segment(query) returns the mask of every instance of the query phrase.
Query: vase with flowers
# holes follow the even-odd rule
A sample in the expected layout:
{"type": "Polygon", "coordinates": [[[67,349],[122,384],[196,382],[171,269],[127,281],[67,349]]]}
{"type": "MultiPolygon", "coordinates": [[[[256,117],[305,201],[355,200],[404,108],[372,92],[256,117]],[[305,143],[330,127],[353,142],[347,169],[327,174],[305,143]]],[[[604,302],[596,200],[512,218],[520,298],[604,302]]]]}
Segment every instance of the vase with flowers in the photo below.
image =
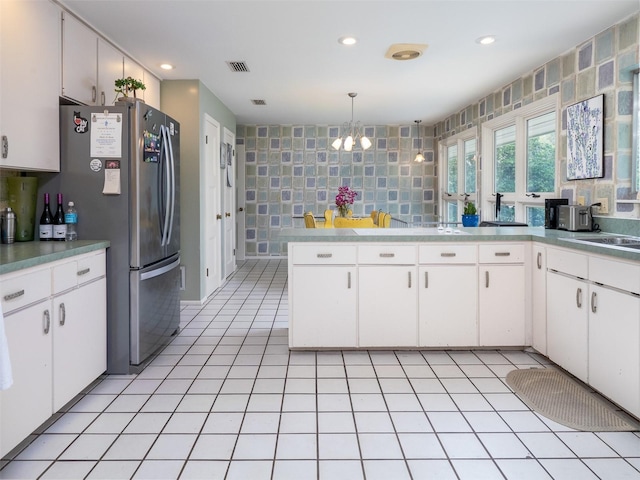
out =
{"type": "Polygon", "coordinates": [[[343,217],[347,217],[351,206],[354,202],[357,193],[348,186],[342,186],[338,188],[338,193],[336,196],[335,203],[337,207],[339,216],[343,217]]]}

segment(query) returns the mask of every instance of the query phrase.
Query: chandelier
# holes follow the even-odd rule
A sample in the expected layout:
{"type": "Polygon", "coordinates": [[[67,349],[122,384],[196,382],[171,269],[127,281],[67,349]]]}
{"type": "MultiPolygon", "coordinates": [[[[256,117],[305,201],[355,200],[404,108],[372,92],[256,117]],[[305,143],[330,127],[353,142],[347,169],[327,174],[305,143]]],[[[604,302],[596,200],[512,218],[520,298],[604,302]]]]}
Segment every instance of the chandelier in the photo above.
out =
{"type": "Polygon", "coordinates": [[[351,97],[352,109],[351,121],[343,124],[341,133],[339,137],[333,141],[332,146],[334,149],[339,150],[341,146],[348,152],[352,151],[355,144],[359,139],[361,148],[366,151],[372,144],[368,138],[361,133],[361,127],[360,122],[354,123],[353,116],[353,109],[354,99],[357,95],[357,93],[352,92],[347,95],[351,97]]]}
{"type": "MultiPolygon", "coordinates": [[[[414,162],[420,163],[424,161],[425,159],[424,155],[422,153],[419,148],[417,155],[414,159],[414,162]]],[[[415,120],[414,122],[416,123],[417,127],[417,131],[418,141],[420,138],[420,130],[419,126],[422,120],[415,120]]]]}

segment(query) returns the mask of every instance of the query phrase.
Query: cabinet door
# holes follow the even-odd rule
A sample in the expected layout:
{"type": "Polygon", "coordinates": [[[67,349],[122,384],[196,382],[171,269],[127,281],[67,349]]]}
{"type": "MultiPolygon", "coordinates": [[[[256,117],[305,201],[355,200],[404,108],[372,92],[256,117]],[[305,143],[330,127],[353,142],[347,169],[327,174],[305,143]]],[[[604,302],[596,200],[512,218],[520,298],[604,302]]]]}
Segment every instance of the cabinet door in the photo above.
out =
{"type": "Polygon", "coordinates": [[[145,70],[144,73],[144,83],[146,87],[143,93],[143,97],[146,104],[160,110],[161,109],[160,100],[160,80],[152,74],[145,70]]]}
{"type": "Polygon", "coordinates": [[[102,279],[89,283],[53,299],[53,412],[57,411],[106,370],[106,279],[102,279]]]}
{"type": "Polygon", "coordinates": [[[63,61],[62,74],[62,95],[88,105],[94,105],[98,103],[97,86],[97,34],[72,15],[63,13],[63,34],[62,57],[63,61]]]}
{"type": "Polygon", "coordinates": [[[60,50],[60,8],[51,2],[16,0],[0,0],[0,43],[2,50],[0,57],[1,84],[0,89],[0,135],[7,137],[8,151],[6,159],[0,156],[0,167],[28,170],[59,171],[60,167],[58,143],[59,139],[60,50]]]}
{"type": "Polygon", "coordinates": [[[532,347],[545,356],[547,353],[546,305],[546,256],[545,248],[540,245],[534,245],[532,251],[532,330],[532,347]]]}
{"type": "Polygon", "coordinates": [[[588,379],[588,299],[589,291],[587,282],[551,272],[547,276],[547,347],[548,357],[553,361],[586,383],[588,379]]]}
{"type": "Polygon", "coordinates": [[[416,268],[412,266],[360,266],[358,270],[358,324],[359,346],[364,347],[400,347],[417,346],[418,342],[417,311],[417,289],[416,268]]]}
{"type": "Polygon", "coordinates": [[[116,99],[115,86],[115,80],[123,77],[123,54],[103,39],[98,38],[98,64],[97,68],[98,90],[97,104],[102,105],[113,105],[116,99]]]}
{"type": "Polygon", "coordinates": [[[597,286],[592,285],[589,300],[589,346],[588,350],[589,366],[589,384],[609,398],[636,416],[640,416],[640,298],[628,294],[597,286]]]}
{"type": "MultiPolygon", "coordinates": [[[[124,77],[131,77],[136,80],[144,82],[144,68],[130,58],[124,55],[124,77]]],[[[136,91],[136,97],[144,100],[144,91],[136,91]]],[[[133,96],[133,94],[130,95],[133,96]]]]}
{"type": "Polygon", "coordinates": [[[477,300],[477,270],[475,265],[441,265],[437,266],[424,266],[419,269],[419,346],[437,347],[465,347],[478,345],[477,300]]]}
{"type": "Polygon", "coordinates": [[[293,291],[290,331],[289,331],[291,347],[357,347],[356,326],[356,307],[357,295],[355,267],[345,266],[293,266],[291,281],[297,286],[293,291]]]}
{"type": "Polygon", "coordinates": [[[479,346],[525,346],[525,270],[523,265],[480,265],[479,270],[479,346]]]}
{"type": "Polygon", "coordinates": [[[50,301],[48,300],[5,317],[4,321],[10,356],[14,383],[9,389],[2,392],[2,408],[0,412],[0,457],[13,448],[52,415],[51,397],[52,391],[52,382],[51,369],[52,353],[50,301]]]}

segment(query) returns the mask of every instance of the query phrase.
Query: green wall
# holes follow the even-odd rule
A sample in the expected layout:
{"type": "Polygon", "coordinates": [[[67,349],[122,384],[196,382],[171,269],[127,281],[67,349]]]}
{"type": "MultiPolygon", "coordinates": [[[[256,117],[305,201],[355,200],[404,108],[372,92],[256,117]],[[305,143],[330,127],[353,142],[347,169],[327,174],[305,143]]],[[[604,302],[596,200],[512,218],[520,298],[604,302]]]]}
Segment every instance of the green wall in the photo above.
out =
{"type": "Polygon", "coordinates": [[[204,117],[206,113],[220,123],[221,143],[225,127],[235,133],[236,129],[235,115],[206,87],[198,80],[164,80],[161,85],[161,109],[180,123],[181,142],[180,151],[180,180],[181,250],[182,264],[185,269],[185,289],[182,293],[181,300],[197,302],[203,301],[205,296],[204,271],[205,247],[202,243],[205,225],[203,220],[205,196],[203,172],[204,152],[204,117]]]}

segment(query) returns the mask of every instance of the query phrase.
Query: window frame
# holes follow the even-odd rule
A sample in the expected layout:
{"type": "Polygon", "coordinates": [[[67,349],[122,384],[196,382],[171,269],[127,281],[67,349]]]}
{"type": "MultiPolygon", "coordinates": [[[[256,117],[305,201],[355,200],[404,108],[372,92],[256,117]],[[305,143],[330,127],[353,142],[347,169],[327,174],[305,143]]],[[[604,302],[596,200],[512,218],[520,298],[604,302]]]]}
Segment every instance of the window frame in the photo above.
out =
{"type": "Polygon", "coordinates": [[[508,126],[515,125],[516,129],[515,192],[503,192],[502,203],[514,207],[515,221],[527,223],[527,207],[544,207],[544,201],[548,198],[554,198],[558,197],[560,166],[559,154],[561,135],[561,120],[560,97],[557,93],[483,123],[481,127],[481,157],[482,161],[481,178],[481,205],[484,212],[482,220],[496,220],[495,211],[495,169],[494,148],[495,132],[508,126]],[[555,110],[556,138],[554,188],[552,192],[530,192],[526,191],[527,143],[527,121],[551,112],[555,110]],[[532,193],[539,195],[535,198],[527,195],[532,193]]]}
{"type": "Polygon", "coordinates": [[[465,195],[465,143],[472,140],[475,142],[476,170],[475,168],[476,180],[475,192],[468,194],[468,201],[473,201],[478,207],[478,191],[480,187],[478,184],[478,175],[480,163],[478,131],[477,127],[473,127],[445,139],[440,142],[440,158],[443,159],[440,168],[440,203],[439,207],[440,217],[440,223],[451,223],[461,224],[461,216],[464,209],[465,195]],[[447,192],[448,182],[448,149],[455,145],[457,148],[457,160],[458,166],[457,177],[457,192],[451,194],[447,192]],[[448,217],[448,204],[455,202],[457,209],[457,220],[450,221],[448,217]]]}

